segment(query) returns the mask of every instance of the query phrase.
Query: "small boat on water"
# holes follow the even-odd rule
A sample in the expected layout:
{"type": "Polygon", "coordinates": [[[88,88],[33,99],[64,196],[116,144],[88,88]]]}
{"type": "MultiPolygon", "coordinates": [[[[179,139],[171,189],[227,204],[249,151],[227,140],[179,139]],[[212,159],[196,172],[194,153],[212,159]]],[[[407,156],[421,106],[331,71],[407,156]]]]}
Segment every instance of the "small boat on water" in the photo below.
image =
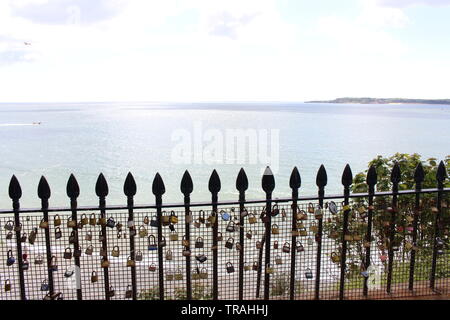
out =
{"type": "Polygon", "coordinates": [[[34,122],[31,124],[36,125],[41,125],[41,122],[34,122]]]}

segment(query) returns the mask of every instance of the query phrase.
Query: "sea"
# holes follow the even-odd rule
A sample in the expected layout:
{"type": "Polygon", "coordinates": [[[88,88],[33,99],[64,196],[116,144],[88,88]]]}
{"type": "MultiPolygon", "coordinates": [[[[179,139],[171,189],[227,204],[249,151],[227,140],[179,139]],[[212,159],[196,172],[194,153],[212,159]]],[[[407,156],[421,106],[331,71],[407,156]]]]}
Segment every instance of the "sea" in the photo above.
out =
{"type": "Polygon", "coordinates": [[[117,103],[0,103],[0,209],[11,209],[8,187],[11,178],[14,174],[21,184],[23,195],[20,200],[22,208],[36,208],[41,205],[36,191],[41,176],[45,176],[51,187],[50,206],[69,206],[65,188],[70,174],[74,174],[80,186],[81,192],[78,202],[80,206],[98,205],[98,199],[95,194],[95,185],[99,174],[103,173],[109,185],[107,204],[117,205],[126,204],[123,186],[127,173],[132,172],[137,184],[136,204],[153,204],[152,182],[156,173],[160,173],[165,185],[164,202],[179,203],[184,200],[179,186],[184,172],[188,170],[193,180],[194,190],[191,196],[191,202],[207,201],[211,199],[207,184],[212,171],[216,168],[221,180],[220,200],[237,200],[236,177],[241,168],[245,169],[249,182],[246,199],[261,199],[266,198],[260,183],[264,172],[268,165],[275,176],[276,187],[273,198],[290,197],[289,178],[294,167],[298,167],[302,181],[299,195],[317,195],[317,188],[315,180],[318,169],[323,163],[329,175],[325,193],[342,193],[341,176],[346,163],[350,165],[354,174],[366,170],[369,161],[379,155],[390,156],[396,153],[418,153],[425,159],[432,157],[443,160],[450,152],[450,106],[436,105],[372,105],[350,104],[310,104],[298,102],[211,102],[193,103],[147,102],[117,103]]]}

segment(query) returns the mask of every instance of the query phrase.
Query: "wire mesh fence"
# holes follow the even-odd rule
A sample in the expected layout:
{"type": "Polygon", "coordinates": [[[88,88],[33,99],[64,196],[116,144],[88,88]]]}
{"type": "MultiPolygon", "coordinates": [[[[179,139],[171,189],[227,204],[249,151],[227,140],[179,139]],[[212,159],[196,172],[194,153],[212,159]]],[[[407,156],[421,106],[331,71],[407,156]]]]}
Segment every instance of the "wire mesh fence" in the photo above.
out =
{"type": "Polygon", "coordinates": [[[48,208],[50,189],[43,178],[37,192],[42,200],[42,209],[20,210],[21,189],[14,177],[9,188],[14,210],[0,212],[0,260],[1,300],[46,299],[120,300],[124,299],[163,300],[308,299],[380,299],[438,294],[449,294],[450,283],[449,250],[450,207],[449,190],[442,185],[446,175],[438,176],[438,188],[421,190],[419,183],[416,190],[398,191],[395,181],[392,192],[375,192],[369,176],[369,193],[349,194],[350,177],[343,176],[344,195],[324,196],[325,178],[320,170],[317,179],[319,192],[317,197],[298,197],[299,180],[291,177],[292,198],[272,199],[271,193],[274,188],[273,176],[265,175],[263,182],[266,200],[245,201],[246,177],[241,172],[236,183],[241,196],[239,202],[219,202],[220,180],[213,174],[209,187],[213,199],[210,203],[191,204],[189,197],[192,188],[185,174],[181,188],[185,196],[184,204],[163,205],[164,184],[157,174],[153,187],[157,205],[135,206],[132,199],[137,189],[130,174],[123,188],[128,199],[127,207],[108,207],[105,200],[108,193],[106,181],[101,174],[96,187],[99,207],[79,208],[76,202],[79,191],[75,178],[69,179],[68,194],[71,200],[71,208],[48,208]]]}

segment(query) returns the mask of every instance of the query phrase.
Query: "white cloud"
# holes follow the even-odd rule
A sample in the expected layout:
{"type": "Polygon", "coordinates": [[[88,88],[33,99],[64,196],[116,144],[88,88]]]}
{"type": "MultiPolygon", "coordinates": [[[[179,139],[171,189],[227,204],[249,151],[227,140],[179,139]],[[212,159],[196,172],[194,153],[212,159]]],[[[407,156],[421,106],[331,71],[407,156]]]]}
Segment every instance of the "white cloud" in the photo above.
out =
{"type": "Polygon", "coordinates": [[[420,5],[435,6],[446,6],[450,5],[450,0],[376,0],[377,4],[381,6],[391,7],[396,8],[402,8],[410,6],[420,5]]]}

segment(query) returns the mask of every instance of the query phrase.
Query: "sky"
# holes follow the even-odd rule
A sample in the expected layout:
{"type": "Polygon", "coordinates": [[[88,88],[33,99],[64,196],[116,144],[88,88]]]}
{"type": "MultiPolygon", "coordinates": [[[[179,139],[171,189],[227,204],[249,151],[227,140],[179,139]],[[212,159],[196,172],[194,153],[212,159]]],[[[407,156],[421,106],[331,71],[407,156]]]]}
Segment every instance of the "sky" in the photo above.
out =
{"type": "Polygon", "coordinates": [[[95,101],[301,101],[352,96],[360,97],[449,98],[448,79],[450,70],[450,0],[165,0],[0,0],[0,102],[72,102],[95,101]]]}

